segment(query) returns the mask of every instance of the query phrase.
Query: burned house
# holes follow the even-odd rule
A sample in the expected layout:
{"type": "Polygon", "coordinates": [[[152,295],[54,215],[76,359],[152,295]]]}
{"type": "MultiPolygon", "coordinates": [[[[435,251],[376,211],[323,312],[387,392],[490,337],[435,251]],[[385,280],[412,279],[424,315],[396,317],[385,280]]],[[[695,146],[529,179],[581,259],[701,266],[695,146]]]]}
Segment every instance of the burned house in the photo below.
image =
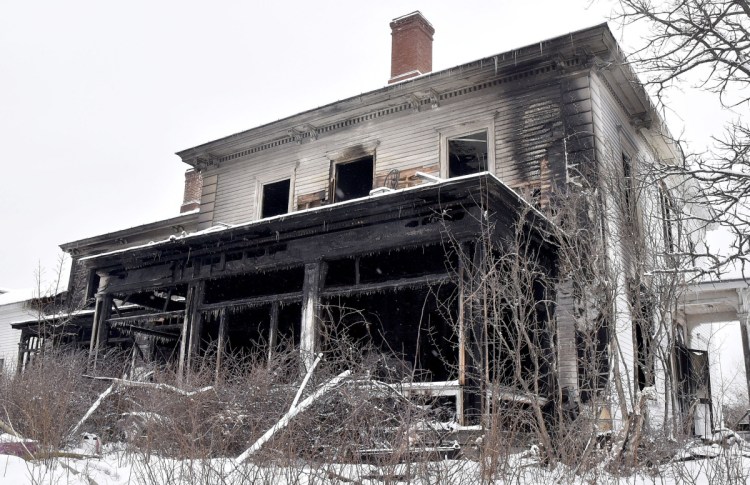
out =
{"type": "MultiPolygon", "coordinates": [[[[673,160],[678,156],[660,135],[661,121],[624,59],[608,26],[601,25],[437,72],[430,72],[433,28],[418,11],[392,21],[392,74],[388,86],[178,152],[200,187],[196,211],[162,223],[62,245],[73,256],[77,280],[85,282],[84,296],[96,301],[89,315],[76,321],[70,341],[88,348],[94,365],[110,347],[136,348],[145,361],[174,363],[184,375],[201,357],[212,356],[220,366],[223,352],[257,353],[295,347],[308,366],[316,354],[343,351],[341,338],[387,350],[407,363],[405,389],[431,392],[454,401],[459,421],[474,404],[466,389],[479,385],[470,375],[494,356],[490,351],[475,351],[483,337],[472,305],[466,305],[469,283],[467,263],[488,256],[480,241],[502,242],[515,238],[519,227],[550,278],[558,276],[554,238],[550,238],[549,202],[555,194],[580,188],[583,180],[613,200],[628,196],[628,181],[640,164],[673,160]]],[[[540,301],[558,303],[536,311],[538,321],[556,321],[556,333],[540,346],[559,361],[555,382],[540,383],[539,394],[558,388],[579,389],[575,323],[562,310],[572,305],[570,297],[546,287],[533,292],[540,301]]],[[[612,238],[607,256],[614,266],[628,266],[616,235],[626,223],[616,214],[604,218],[602,238],[612,238]]],[[[623,331],[618,353],[636,364],[639,346],[632,331],[623,331]]],[[[631,328],[624,308],[612,331],[631,328]]],[[[625,276],[616,276],[614,286],[626,288],[625,276]]],[[[502,380],[502,373],[484,374],[484,378],[502,380]]]]}

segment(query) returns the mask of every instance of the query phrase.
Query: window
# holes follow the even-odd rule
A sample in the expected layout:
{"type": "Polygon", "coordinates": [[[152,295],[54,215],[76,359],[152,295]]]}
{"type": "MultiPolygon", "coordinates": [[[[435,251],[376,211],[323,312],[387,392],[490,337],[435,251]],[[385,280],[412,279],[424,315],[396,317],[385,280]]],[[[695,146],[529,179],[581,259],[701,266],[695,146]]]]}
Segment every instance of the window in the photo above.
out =
{"type": "Polygon", "coordinates": [[[290,197],[291,179],[285,179],[280,181],[264,184],[262,187],[261,216],[263,218],[275,216],[289,212],[289,203],[290,197]]]}
{"type": "Polygon", "coordinates": [[[474,122],[440,130],[441,144],[440,150],[441,156],[441,177],[448,178],[473,174],[486,171],[494,172],[494,126],[493,121],[487,122],[474,122]]]}
{"type": "Polygon", "coordinates": [[[627,222],[632,224],[634,220],[634,197],[635,199],[634,189],[632,163],[630,157],[623,153],[622,156],[623,184],[623,199],[624,203],[623,208],[627,222]]]}
{"type": "Polygon", "coordinates": [[[295,173],[294,169],[286,170],[274,171],[274,173],[258,175],[256,179],[256,187],[255,216],[258,218],[266,218],[288,213],[293,210],[293,198],[295,173]]]}
{"type": "Polygon", "coordinates": [[[332,190],[333,198],[333,202],[338,202],[368,196],[373,187],[373,156],[368,156],[351,161],[335,163],[333,167],[334,171],[334,176],[332,190]]]}
{"type": "MultiPolygon", "coordinates": [[[[662,181],[659,188],[662,217],[662,229],[666,252],[672,254],[678,251],[678,245],[679,241],[675,237],[675,233],[674,228],[679,222],[676,216],[674,201],[666,185],[662,181]]],[[[677,226],[678,234],[679,236],[679,226],[677,226]]]]}
{"type": "Polygon", "coordinates": [[[455,177],[485,171],[487,170],[487,134],[485,130],[480,132],[473,133],[454,138],[448,139],[448,163],[449,177],[455,177]]]}

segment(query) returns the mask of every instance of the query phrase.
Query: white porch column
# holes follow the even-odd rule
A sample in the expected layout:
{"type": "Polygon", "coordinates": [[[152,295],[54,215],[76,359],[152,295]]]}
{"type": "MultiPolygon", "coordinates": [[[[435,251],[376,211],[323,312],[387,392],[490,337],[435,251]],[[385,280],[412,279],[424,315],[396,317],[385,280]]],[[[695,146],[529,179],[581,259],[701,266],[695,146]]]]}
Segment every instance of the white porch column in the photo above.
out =
{"type": "Polygon", "coordinates": [[[107,343],[109,325],[107,321],[110,315],[112,304],[112,296],[106,292],[109,283],[110,275],[104,272],[96,272],[99,279],[99,284],[97,292],[95,296],[95,311],[92,326],[92,332],[90,341],[89,364],[92,369],[96,369],[97,360],[99,351],[105,347],[107,343]]]}
{"type": "Polygon", "coordinates": [[[326,266],[325,262],[318,261],[306,264],[304,278],[302,294],[302,306],[300,348],[301,356],[305,369],[309,369],[312,365],[319,345],[318,341],[319,335],[318,328],[320,317],[320,293],[325,277],[325,272],[326,266]]]}
{"type": "Polygon", "coordinates": [[[741,334],[744,361],[748,396],[750,399],[750,319],[750,289],[746,288],[742,288],[737,290],[739,301],[737,316],[739,321],[741,334]]]}

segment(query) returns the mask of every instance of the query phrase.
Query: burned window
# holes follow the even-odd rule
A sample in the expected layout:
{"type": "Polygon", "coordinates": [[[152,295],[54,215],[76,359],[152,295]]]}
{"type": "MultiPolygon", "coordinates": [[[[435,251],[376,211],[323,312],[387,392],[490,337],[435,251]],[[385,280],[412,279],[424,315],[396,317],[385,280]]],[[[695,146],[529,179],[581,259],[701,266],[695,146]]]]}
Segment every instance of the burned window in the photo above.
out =
{"type": "Polygon", "coordinates": [[[482,131],[459,136],[448,139],[448,177],[454,177],[476,173],[488,170],[488,144],[487,131],[482,131]]]}
{"type": "Polygon", "coordinates": [[[677,226],[677,231],[679,236],[679,220],[677,219],[674,201],[666,185],[662,182],[659,188],[659,193],[661,205],[662,219],[662,228],[665,247],[667,253],[672,254],[677,252],[679,242],[675,235],[675,226],[677,226]]]}
{"type": "Polygon", "coordinates": [[[369,156],[352,161],[343,163],[337,163],[333,166],[335,171],[332,190],[333,194],[333,201],[338,202],[368,196],[373,186],[373,156],[369,156]]]}
{"type": "Polygon", "coordinates": [[[289,200],[291,183],[290,178],[275,182],[262,185],[261,218],[265,218],[287,213],[289,210],[289,200]]]}
{"type": "Polygon", "coordinates": [[[634,207],[635,199],[633,173],[633,166],[630,157],[624,153],[622,154],[623,188],[623,209],[627,223],[632,224],[634,220],[634,207]]]}

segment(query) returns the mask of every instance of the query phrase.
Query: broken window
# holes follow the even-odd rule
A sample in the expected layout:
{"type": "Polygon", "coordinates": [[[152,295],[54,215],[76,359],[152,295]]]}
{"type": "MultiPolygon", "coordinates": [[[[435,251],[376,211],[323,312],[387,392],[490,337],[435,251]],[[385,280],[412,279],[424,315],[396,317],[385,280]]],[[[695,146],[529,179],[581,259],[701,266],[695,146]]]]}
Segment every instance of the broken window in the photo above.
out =
{"type": "Polygon", "coordinates": [[[659,192],[661,205],[662,219],[662,227],[666,253],[673,254],[679,251],[679,220],[677,219],[674,200],[665,184],[662,182],[659,188],[659,192]],[[675,237],[675,229],[676,227],[677,237],[675,237]]]}
{"type": "Polygon", "coordinates": [[[335,163],[334,168],[335,172],[332,190],[334,202],[338,202],[368,196],[373,186],[373,156],[368,156],[356,160],[343,163],[335,163]]]}
{"type": "Polygon", "coordinates": [[[487,131],[483,130],[478,132],[462,135],[448,139],[448,177],[454,177],[476,173],[488,170],[488,144],[487,131]]]}
{"type": "Polygon", "coordinates": [[[627,224],[633,224],[634,220],[635,200],[635,190],[633,178],[633,165],[630,157],[623,153],[622,156],[623,184],[623,207],[625,218],[627,224]]]}
{"type": "Polygon", "coordinates": [[[265,218],[287,213],[289,210],[291,179],[285,179],[275,182],[267,183],[262,186],[261,218],[265,218]]]}

